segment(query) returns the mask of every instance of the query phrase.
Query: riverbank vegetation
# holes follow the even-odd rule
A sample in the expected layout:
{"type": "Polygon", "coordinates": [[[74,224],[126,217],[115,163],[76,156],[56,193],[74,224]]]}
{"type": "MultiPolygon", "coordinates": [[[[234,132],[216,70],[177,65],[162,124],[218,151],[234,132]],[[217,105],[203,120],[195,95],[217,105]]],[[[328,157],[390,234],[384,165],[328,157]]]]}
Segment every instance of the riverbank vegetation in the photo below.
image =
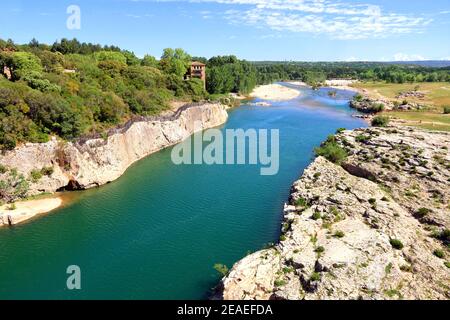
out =
{"type": "Polygon", "coordinates": [[[437,67],[426,67],[421,65],[403,64],[397,64],[377,62],[254,62],[258,77],[258,83],[268,84],[277,81],[300,80],[309,84],[320,83],[327,79],[352,79],[364,81],[374,81],[390,83],[397,83],[401,84],[405,83],[430,82],[446,82],[450,81],[450,67],[445,67],[441,68],[437,67]]]}

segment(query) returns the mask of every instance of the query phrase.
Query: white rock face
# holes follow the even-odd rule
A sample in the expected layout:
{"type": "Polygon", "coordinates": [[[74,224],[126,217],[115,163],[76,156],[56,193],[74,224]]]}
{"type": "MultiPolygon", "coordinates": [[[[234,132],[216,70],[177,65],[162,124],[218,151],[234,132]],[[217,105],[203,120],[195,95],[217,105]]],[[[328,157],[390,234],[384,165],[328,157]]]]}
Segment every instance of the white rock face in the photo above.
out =
{"type": "Polygon", "coordinates": [[[30,143],[7,152],[0,156],[0,164],[8,168],[15,168],[27,178],[32,170],[39,170],[43,168],[52,167],[54,171],[50,176],[44,176],[35,183],[31,183],[29,195],[45,192],[52,192],[67,186],[75,188],[89,188],[110,182],[120,177],[131,164],[157,151],[180,142],[197,131],[222,125],[227,119],[226,107],[220,104],[211,104],[197,105],[182,109],[176,113],[175,119],[156,121],[138,121],[133,123],[105,139],[95,139],[84,142],[62,142],[55,139],[47,143],[37,144],[30,143]],[[196,128],[195,123],[201,125],[196,128]]]}
{"type": "Polygon", "coordinates": [[[449,135],[416,130],[387,128],[383,129],[370,128],[341,133],[337,137],[338,142],[345,146],[349,154],[347,162],[356,176],[321,157],[317,158],[305,171],[301,179],[293,184],[289,206],[285,205],[281,241],[274,247],[251,254],[235,264],[228,276],[223,279],[218,296],[224,299],[444,299],[450,299],[450,270],[445,263],[449,258],[448,246],[449,242],[449,166],[448,157],[449,135]],[[418,215],[420,207],[430,209],[425,216],[418,215]],[[444,251],[444,258],[436,257],[435,250],[444,251]],[[403,247],[394,248],[394,240],[399,240],[403,247]],[[425,165],[424,172],[417,168],[425,165]],[[362,134],[370,139],[360,139],[362,134]],[[411,197],[410,189],[415,191],[411,197]]]}

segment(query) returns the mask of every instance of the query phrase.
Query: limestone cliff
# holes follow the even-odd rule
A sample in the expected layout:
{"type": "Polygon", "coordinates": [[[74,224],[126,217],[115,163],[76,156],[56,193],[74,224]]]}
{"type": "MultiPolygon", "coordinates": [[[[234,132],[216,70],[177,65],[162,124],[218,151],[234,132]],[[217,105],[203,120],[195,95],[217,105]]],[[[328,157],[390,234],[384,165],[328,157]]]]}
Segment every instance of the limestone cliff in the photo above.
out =
{"type": "Polygon", "coordinates": [[[449,178],[449,156],[450,134],[432,133],[416,129],[392,128],[373,128],[345,131],[337,135],[337,139],[350,155],[342,166],[336,165],[321,157],[317,158],[305,171],[301,179],[294,183],[289,201],[285,206],[282,233],[279,244],[267,249],[251,254],[235,264],[228,276],[223,279],[220,286],[219,297],[227,299],[450,299],[450,253],[449,178]]]}
{"type": "Polygon", "coordinates": [[[14,180],[7,176],[13,170],[27,178],[30,186],[25,195],[31,195],[43,192],[53,192],[64,188],[69,189],[84,189],[105,184],[119,178],[131,164],[148,155],[184,140],[196,131],[217,126],[223,124],[227,119],[226,107],[220,104],[206,103],[182,107],[172,115],[156,118],[142,118],[129,121],[125,126],[112,130],[105,138],[83,139],[73,142],[64,142],[53,139],[47,143],[37,144],[29,143],[0,155],[0,164],[11,171],[0,173],[0,178],[6,180],[14,180]],[[33,170],[40,170],[44,167],[50,173],[36,179],[28,178],[33,170]]]}

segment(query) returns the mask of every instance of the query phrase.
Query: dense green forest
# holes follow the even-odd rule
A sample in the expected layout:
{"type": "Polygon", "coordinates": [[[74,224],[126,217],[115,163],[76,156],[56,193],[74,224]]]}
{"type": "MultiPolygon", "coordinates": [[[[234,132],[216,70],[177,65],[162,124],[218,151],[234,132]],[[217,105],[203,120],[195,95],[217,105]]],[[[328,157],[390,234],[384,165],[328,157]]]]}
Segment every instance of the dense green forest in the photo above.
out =
{"type": "Polygon", "coordinates": [[[374,62],[254,62],[253,64],[257,71],[257,83],[263,84],[286,80],[301,80],[310,84],[316,84],[322,82],[326,79],[342,78],[355,79],[365,81],[385,81],[391,83],[422,82],[443,82],[450,81],[450,68],[432,68],[415,65],[374,62]]]}
{"type": "Polygon", "coordinates": [[[102,133],[108,128],[125,121],[136,115],[156,115],[170,107],[173,100],[189,101],[217,100],[224,101],[224,96],[231,92],[249,94],[256,85],[285,80],[301,80],[313,85],[318,85],[328,78],[347,78],[401,83],[405,82],[450,81],[450,68],[429,68],[418,66],[363,62],[354,63],[332,62],[317,63],[297,62],[251,62],[240,60],[235,56],[219,56],[208,59],[201,57],[192,57],[182,49],[165,49],[160,59],[149,55],[139,58],[134,53],[115,46],[107,46],[64,39],[50,45],[42,44],[34,39],[29,44],[19,45],[10,40],[0,40],[0,149],[11,149],[21,142],[45,142],[53,134],[69,140],[90,133],[102,133]],[[207,65],[207,84],[206,91],[200,79],[183,80],[191,61],[201,61],[207,65]]]}

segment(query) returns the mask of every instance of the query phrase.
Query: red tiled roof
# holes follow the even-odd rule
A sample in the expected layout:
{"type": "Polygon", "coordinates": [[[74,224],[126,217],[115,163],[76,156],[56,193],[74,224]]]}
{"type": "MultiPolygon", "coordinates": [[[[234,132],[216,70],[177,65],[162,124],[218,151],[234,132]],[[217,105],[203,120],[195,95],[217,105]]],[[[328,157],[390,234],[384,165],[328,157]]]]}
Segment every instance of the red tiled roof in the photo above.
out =
{"type": "Polygon", "coordinates": [[[195,61],[191,63],[191,65],[198,66],[204,66],[206,65],[202,63],[197,61],[195,61]]]}

